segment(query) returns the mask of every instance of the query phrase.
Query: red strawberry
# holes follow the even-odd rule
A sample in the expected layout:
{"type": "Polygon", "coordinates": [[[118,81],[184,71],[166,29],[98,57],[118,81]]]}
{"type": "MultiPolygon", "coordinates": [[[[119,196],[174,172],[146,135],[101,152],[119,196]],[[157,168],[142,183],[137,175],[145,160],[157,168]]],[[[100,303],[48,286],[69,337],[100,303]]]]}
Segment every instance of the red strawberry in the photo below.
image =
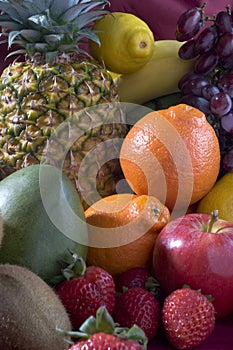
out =
{"type": "Polygon", "coordinates": [[[163,298],[162,293],[159,282],[153,277],[148,269],[139,267],[135,267],[127,270],[121,273],[114,276],[114,278],[116,289],[117,292],[121,293],[125,291],[125,289],[136,287],[138,287],[146,289],[150,292],[161,302],[163,298]]]}
{"type": "Polygon", "coordinates": [[[126,288],[139,287],[144,288],[146,283],[146,282],[151,275],[149,271],[145,268],[135,267],[116,275],[114,278],[117,292],[123,292],[125,286],[126,288]]]}
{"type": "Polygon", "coordinates": [[[77,338],[78,339],[77,343],[73,344],[70,348],[70,350],[102,350],[106,349],[111,350],[139,350],[146,349],[148,341],[142,329],[135,325],[129,329],[130,328],[126,328],[118,327],[111,316],[107,310],[105,306],[101,306],[96,312],[96,317],[90,316],[80,327],[79,331],[72,332],[68,331],[65,331],[61,329],[57,329],[57,332],[64,337],[68,337],[73,339],[77,338]]]}
{"type": "Polygon", "coordinates": [[[129,340],[125,340],[117,338],[116,336],[103,333],[96,333],[93,335],[87,340],[82,341],[75,344],[71,346],[70,350],[102,350],[106,349],[111,350],[142,350],[143,348],[141,345],[135,342],[129,340]]]}
{"type": "Polygon", "coordinates": [[[115,300],[115,284],[112,276],[108,272],[101,268],[93,266],[86,267],[84,260],[76,255],[74,254],[75,262],[66,269],[64,270],[64,274],[68,280],[63,281],[56,286],[55,289],[70,316],[73,328],[74,329],[79,329],[80,325],[90,316],[96,313],[96,310],[104,304],[111,315],[113,312],[115,300]],[[81,273],[80,270],[80,265],[81,267],[81,273]]]}
{"type": "Polygon", "coordinates": [[[115,322],[117,322],[123,327],[131,327],[135,324],[141,328],[145,333],[148,339],[151,340],[156,334],[158,329],[160,313],[160,308],[158,300],[148,291],[146,289],[138,287],[134,287],[127,290],[123,293],[116,297],[114,311],[113,315],[115,322]]]}
{"type": "Polygon", "coordinates": [[[193,290],[189,288],[182,288],[172,292],[169,296],[167,296],[164,302],[162,310],[162,322],[167,338],[171,345],[177,349],[190,349],[199,345],[211,334],[215,326],[215,310],[211,301],[199,291],[193,290]]]}

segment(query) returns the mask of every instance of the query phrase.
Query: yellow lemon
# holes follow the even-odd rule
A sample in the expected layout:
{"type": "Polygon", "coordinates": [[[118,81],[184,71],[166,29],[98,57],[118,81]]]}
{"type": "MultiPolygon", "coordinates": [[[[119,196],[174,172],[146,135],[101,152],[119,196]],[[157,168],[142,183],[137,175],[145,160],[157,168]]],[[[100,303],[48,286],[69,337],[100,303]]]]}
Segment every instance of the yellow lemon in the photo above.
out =
{"type": "Polygon", "coordinates": [[[152,56],[154,49],[154,36],[147,24],[136,16],[132,14],[120,12],[113,12],[112,14],[108,14],[95,22],[93,29],[100,39],[100,45],[90,40],[89,43],[90,52],[93,57],[104,64],[107,69],[115,73],[124,74],[128,74],[136,71],[147,63],[152,56]]]}
{"type": "Polygon", "coordinates": [[[219,218],[228,221],[233,222],[233,173],[228,172],[222,178],[218,180],[214,186],[206,196],[202,198],[197,207],[197,212],[210,214],[212,211],[217,209],[219,212],[219,218]]]}

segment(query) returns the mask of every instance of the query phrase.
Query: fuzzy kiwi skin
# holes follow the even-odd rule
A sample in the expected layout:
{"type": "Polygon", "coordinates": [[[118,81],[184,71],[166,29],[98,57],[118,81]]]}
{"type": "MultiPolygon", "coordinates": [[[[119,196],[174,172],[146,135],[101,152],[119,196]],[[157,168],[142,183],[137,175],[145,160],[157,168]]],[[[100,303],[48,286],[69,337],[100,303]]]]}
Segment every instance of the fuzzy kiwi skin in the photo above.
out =
{"type": "Polygon", "coordinates": [[[53,349],[60,350],[65,350],[69,349],[69,344],[63,337],[57,334],[56,327],[66,330],[71,330],[71,323],[64,307],[52,288],[38,276],[31,271],[21,266],[6,264],[0,264],[0,349],[5,350],[49,350],[53,349]]]}

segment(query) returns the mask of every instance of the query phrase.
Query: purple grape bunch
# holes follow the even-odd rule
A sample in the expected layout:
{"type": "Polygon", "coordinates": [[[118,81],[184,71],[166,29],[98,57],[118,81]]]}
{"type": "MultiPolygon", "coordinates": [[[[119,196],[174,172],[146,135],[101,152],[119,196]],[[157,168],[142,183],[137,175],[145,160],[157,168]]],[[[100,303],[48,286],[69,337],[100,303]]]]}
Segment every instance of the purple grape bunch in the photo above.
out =
{"type": "Polygon", "coordinates": [[[228,4],[224,10],[219,12],[211,17],[205,15],[205,10],[206,2],[200,7],[194,7],[189,9],[182,14],[178,20],[175,35],[176,40],[184,42],[179,51],[179,58],[186,60],[195,59],[194,69],[186,74],[179,82],[179,87],[181,94],[181,102],[191,105],[199,109],[205,113],[207,119],[214,128],[218,137],[222,159],[221,172],[233,171],[233,11],[228,4]]]}

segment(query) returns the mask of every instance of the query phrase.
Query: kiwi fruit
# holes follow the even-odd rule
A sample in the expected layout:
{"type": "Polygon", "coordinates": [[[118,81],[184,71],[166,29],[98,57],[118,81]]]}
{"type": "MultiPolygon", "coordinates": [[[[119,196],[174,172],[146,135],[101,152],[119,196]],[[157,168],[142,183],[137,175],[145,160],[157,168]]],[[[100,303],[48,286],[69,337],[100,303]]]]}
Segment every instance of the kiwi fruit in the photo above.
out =
{"type": "Polygon", "coordinates": [[[5,350],[49,350],[53,349],[60,350],[68,350],[70,345],[62,336],[57,333],[56,328],[59,328],[70,331],[72,329],[69,317],[61,301],[53,289],[43,280],[33,272],[26,268],[21,266],[8,264],[0,264],[0,349],[5,350]]]}

